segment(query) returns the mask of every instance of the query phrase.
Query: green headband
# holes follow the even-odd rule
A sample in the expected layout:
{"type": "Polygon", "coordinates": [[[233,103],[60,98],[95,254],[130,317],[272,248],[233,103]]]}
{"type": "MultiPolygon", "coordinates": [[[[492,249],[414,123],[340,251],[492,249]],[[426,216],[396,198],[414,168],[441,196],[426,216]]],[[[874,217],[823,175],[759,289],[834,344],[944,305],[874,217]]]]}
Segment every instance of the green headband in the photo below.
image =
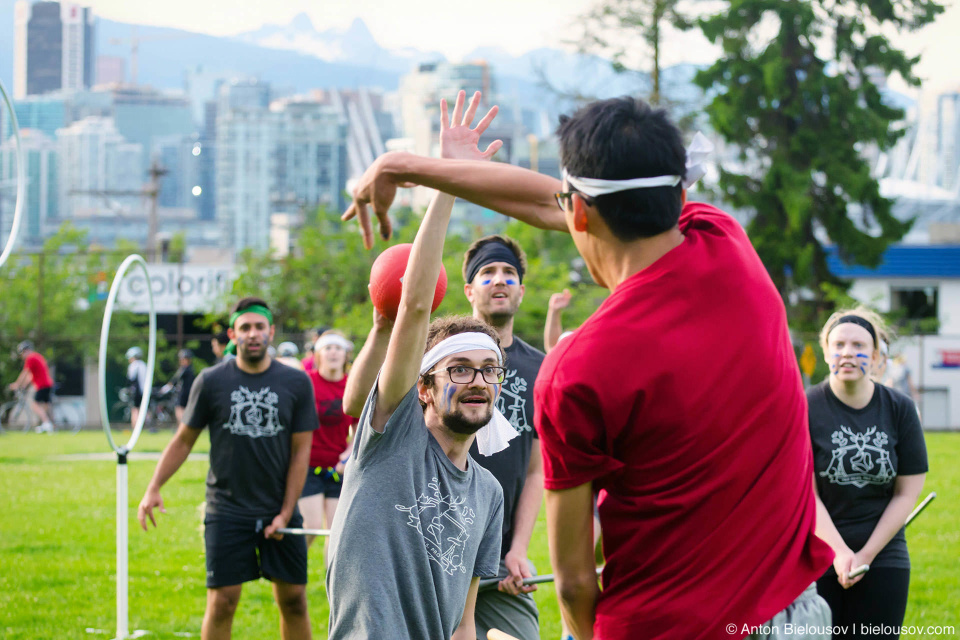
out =
{"type": "Polygon", "coordinates": [[[230,329],[232,328],[236,320],[242,315],[248,313],[256,313],[261,315],[266,318],[271,325],[273,324],[273,314],[267,307],[260,305],[254,305],[232,313],[229,322],[230,329]]]}
{"type": "MultiPolygon", "coordinates": [[[[273,317],[272,313],[267,307],[260,305],[254,305],[237,311],[232,314],[229,321],[230,328],[232,328],[236,320],[242,315],[248,313],[256,313],[261,315],[266,318],[271,325],[273,324],[273,317]]],[[[231,339],[228,343],[224,350],[224,354],[236,355],[236,345],[235,341],[231,339]]]]}

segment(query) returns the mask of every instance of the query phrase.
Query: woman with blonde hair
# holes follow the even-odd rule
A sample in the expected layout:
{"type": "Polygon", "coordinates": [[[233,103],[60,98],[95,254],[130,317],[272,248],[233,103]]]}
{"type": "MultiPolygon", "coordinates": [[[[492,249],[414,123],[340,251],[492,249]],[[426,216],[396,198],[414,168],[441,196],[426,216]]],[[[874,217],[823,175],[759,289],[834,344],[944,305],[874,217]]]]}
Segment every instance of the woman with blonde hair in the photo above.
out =
{"type": "Polygon", "coordinates": [[[928,467],[924,438],[915,405],[910,398],[870,379],[881,359],[881,341],[889,336],[882,319],[867,308],[834,312],[819,335],[829,373],[828,379],[808,390],[809,420],[814,456],[815,487],[817,492],[817,535],[832,547],[836,555],[833,565],[817,582],[818,593],[831,605],[835,638],[898,638],[906,607],[910,564],[903,526],[921,491],[928,467]],[[870,570],[852,578],[850,574],[865,564],[870,570]]]}
{"type": "MultiPolygon", "coordinates": [[[[340,331],[332,329],[324,332],[318,337],[313,349],[315,366],[307,371],[313,386],[320,427],[314,431],[307,478],[298,504],[304,519],[304,528],[330,528],[339,501],[346,464],[350,456],[349,435],[357,420],[343,413],[342,401],[347,381],[347,356],[354,346],[340,331]]],[[[313,536],[307,536],[308,545],[313,542],[313,536]]]]}

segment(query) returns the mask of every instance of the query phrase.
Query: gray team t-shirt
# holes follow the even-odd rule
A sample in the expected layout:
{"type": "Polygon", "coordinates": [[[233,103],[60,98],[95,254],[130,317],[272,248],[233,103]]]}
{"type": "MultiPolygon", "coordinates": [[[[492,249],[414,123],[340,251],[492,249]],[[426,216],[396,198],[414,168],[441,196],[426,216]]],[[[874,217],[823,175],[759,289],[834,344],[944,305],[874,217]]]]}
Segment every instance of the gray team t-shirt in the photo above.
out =
{"type": "Polygon", "coordinates": [[[459,625],[472,577],[494,577],[498,570],[503,509],[502,489],[492,475],[469,458],[466,472],[455,467],[426,426],[415,387],[404,397],[379,434],[369,424],[377,398],[376,385],[364,406],[331,532],[326,583],[330,606],[329,640],[384,638],[395,640],[448,639],[459,625]]]}
{"type": "Polygon", "coordinates": [[[194,429],[209,427],[211,444],[206,496],[206,513],[255,518],[272,518],[281,511],[290,459],[292,433],[315,430],[319,425],[311,382],[305,373],[273,361],[265,372],[256,375],[242,372],[234,359],[203,370],[194,381],[183,417],[183,423],[194,429]]]}

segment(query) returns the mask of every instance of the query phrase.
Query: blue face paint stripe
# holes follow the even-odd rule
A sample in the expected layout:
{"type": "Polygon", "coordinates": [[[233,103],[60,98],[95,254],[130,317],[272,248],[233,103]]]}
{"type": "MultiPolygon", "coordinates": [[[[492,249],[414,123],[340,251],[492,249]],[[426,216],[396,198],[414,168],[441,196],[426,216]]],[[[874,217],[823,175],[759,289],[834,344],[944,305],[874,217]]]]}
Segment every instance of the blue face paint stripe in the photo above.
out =
{"type": "Polygon", "coordinates": [[[491,279],[486,279],[488,280],[483,280],[481,281],[481,285],[485,286],[489,285],[492,281],[491,279]]]}
{"type": "Polygon", "coordinates": [[[444,385],[444,394],[445,408],[448,413],[452,410],[452,405],[453,397],[457,391],[457,387],[453,383],[449,383],[444,385]]]}
{"type": "Polygon", "coordinates": [[[511,279],[507,279],[506,282],[507,285],[515,285],[517,284],[516,280],[511,279]]]}

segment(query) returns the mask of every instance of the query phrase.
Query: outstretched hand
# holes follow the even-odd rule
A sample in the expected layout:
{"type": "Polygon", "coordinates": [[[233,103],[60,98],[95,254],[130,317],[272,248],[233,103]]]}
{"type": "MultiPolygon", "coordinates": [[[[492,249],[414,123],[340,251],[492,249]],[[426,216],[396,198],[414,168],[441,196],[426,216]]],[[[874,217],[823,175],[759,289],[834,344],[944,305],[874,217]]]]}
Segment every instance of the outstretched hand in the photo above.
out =
{"type": "MultiPolygon", "coordinates": [[[[393,164],[402,156],[402,152],[390,152],[379,157],[362,175],[354,188],[353,201],[340,220],[347,221],[356,217],[360,225],[364,246],[369,250],[373,245],[373,227],[369,209],[371,205],[378,220],[381,238],[388,240],[392,233],[392,224],[389,218],[388,211],[396,196],[397,189],[410,187],[414,185],[400,181],[392,170],[393,164]]],[[[475,93],[465,114],[461,117],[466,92],[461,91],[458,95],[452,120],[448,119],[447,104],[445,100],[441,100],[441,156],[445,158],[469,160],[488,160],[503,146],[502,140],[494,140],[485,151],[480,151],[478,143],[481,136],[496,116],[499,107],[494,106],[474,128],[470,127],[480,103],[481,95],[479,91],[475,93]]]]}
{"type": "Polygon", "coordinates": [[[445,99],[441,99],[441,114],[440,149],[442,158],[466,160],[489,160],[503,145],[503,141],[498,139],[490,143],[485,151],[479,150],[479,140],[498,113],[499,107],[494,105],[473,129],[471,125],[481,101],[481,94],[478,90],[472,97],[465,114],[463,112],[465,97],[465,91],[461,90],[458,94],[455,104],[452,119],[448,118],[448,106],[445,99]]]}
{"type": "Polygon", "coordinates": [[[569,289],[565,289],[560,293],[555,293],[551,295],[548,304],[548,308],[555,311],[564,309],[568,307],[570,303],[572,295],[569,289]]]}

